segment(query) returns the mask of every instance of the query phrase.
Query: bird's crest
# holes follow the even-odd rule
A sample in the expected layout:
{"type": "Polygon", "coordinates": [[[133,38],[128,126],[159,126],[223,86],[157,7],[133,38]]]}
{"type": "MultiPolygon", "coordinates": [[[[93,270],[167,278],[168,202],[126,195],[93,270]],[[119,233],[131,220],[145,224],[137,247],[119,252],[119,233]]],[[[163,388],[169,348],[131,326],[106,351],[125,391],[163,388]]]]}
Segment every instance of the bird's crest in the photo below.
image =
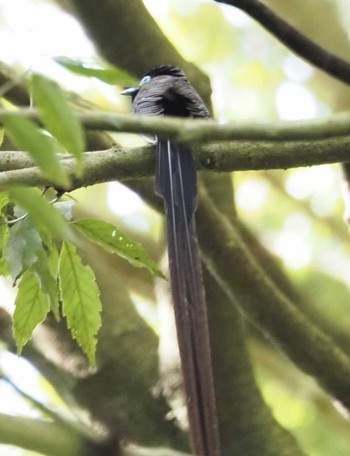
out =
{"type": "Polygon", "coordinates": [[[175,77],[187,78],[185,74],[180,68],[170,64],[163,64],[154,67],[146,74],[152,77],[163,75],[167,75],[175,77]]]}

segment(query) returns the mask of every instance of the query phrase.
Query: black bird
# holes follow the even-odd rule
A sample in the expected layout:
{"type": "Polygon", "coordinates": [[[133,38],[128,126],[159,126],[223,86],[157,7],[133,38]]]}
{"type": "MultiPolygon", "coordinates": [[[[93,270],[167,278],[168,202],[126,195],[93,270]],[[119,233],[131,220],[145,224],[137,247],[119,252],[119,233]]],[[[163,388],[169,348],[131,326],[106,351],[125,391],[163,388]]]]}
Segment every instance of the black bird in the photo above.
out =
{"type": "MultiPolygon", "coordinates": [[[[220,452],[216,409],[205,296],[198,243],[196,233],[194,214],[197,206],[197,181],[195,165],[190,148],[184,144],[168,140],[161,139],[156,142],[157,153],[156,162],[156,178],[155,191],[164,199],[168,234],[168,251],[173,301],[189,420],[191,441],[194,453],[199,456],[219,456],[220,452]]],[[[172,65],[160,65],[150,70],[142,79],[139,87],[126,89],[121,94],[131,95],[134,113],[138,115],[191,117],[198,118],[209,118],[209,113],[201,98],[189,82],[182,70],[172,65]]]]}

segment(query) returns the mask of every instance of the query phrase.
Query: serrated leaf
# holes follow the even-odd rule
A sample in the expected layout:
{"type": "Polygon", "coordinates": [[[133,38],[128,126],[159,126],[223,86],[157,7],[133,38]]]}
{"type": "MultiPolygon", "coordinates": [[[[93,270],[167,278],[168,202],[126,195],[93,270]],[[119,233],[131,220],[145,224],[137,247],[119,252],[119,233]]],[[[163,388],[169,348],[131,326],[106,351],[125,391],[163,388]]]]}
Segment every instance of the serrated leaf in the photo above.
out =
{"type": "Polygon", "coordinates": [[[12,187],[9,191],[10,197],[29,214],[31,219],[36,226],[39,228],[49,229],[53,234],[59,238],[71,238],[71,233],[69,227],[66,221],[57,209],[46,200],[38,189],[25,187],[12,187]]]}
{"type": "Polygon", "coordinates": [[[10,270],[11,277],[15,280],[24,271],[29,268],[35,263],[42,248],[42,242],[37,230],[30,219],[26,218],[12,227],[9,231],[9,237],[6,249],[6,257],[10,270]]]}
{"type": "Polygon", "coordinates": [[[94,66],[94,67],[88,65],[80,60],[76,60],[68,58],[63,56],[53,58],[57,63],[74,73],[83,76],[96,78],[108,84],[115,85],[120,85],[120,86],[136,84],[138,80],[127,72],[116,67],[109,67],[103,68],[94,66]]]}
{"type": "Polygon", "coordinates": [[[81,260],[72,244],[64,242],[62,246],[59,263],[59,279],[62,302],[63,313],[67,318],[68,326],[71,331],[73,336],[86,354],[91,364],[95,366],[96,336],[101,324],[100,312],[101,310],[101,303],[99,297],[99,291],[95,281],[95,277],[94,273],[90,267],[82,264],[81,260]]]}
{"type": "Polygon", "coordinates": [[[33,97],[36,105],[38,106],[42,114],[42,120],[45,127],[65,148],[69,152],[77,158],[81,162],[83,152],[85,145],[85,138],[84,131],[80,122],[73,112],[66,100],[64,94],[57,84],[43,76],[38,74],[34,74],[32,80],[33,97]]]}
{"type": "Polygon", "coordinates": [[[70,183],[69,179],[62,166],[57,156],[58,148],[55,140],[38,129],[38,127],[31,120],[17,117],[9,113],[1,116],[7,133],[13,142],[20,150],[27,151],[32,157],[35,163],[39,166],[43,173],[43,175],[59,186],[68,187],[70,183]]]}
{"type": "Polygon", "coordinates": [[[24,346],[31,337],[32,333],[36,326],[44,320],[50,308],[49,301],[47,295],[41,291],[38,281],[34,274],[30,271],[26,271],[23,275],[18,288],[17,296],[15,302],[15,309],[13,319],[14,336],[17,344],[18,353],[20,354],[24,346]]]}
{"type": "Polygon", "coordinates": [[[74,226],[78,228],[84,235],[94,242],[98,244],[106,250],[110,252],[115,253],[127,260],[136,267],[146,267],[155,275],[159,277],[165,278],[154,261],[150,259],[141,245],[132,240],[112,224],[101,220],[93,219],[82,219],[74,222],[74,226]]]}
{"type": "Polygon", "coordinates": [[[50,303],[50,308],[54,310],[57,319],[58,313],[59,293],[57,283],[57,269],[55,274],[52,274],[49,265],[49,259],[46,252],[42,249],[40,253],[39,253],[37,261],[33,265],[32,270],[37,278],[40,285],[40,289],[48,296],[50,303]]]}

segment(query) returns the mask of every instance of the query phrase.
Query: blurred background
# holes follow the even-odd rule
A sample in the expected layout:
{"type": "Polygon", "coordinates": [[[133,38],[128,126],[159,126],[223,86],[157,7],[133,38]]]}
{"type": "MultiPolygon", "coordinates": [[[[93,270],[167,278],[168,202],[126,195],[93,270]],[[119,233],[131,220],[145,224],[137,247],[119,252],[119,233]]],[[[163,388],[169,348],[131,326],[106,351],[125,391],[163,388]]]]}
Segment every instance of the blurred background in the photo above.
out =
{"type": "MultiPolygon", "coordinates": [[[[234,8],[198,0],[143,0],[146,6],[166,36],[186,59],[196,64],[211,78],[214,117],[221,121],[242,120],[256,122],[288,121],[318,118],[350,109],[350,89],[315,69],[291,53],[245,14],[234,8]]],[[[232,177],[235,187],[235,202],[239,216],[270,252],[277,258],[308,307],[305,311],[329,326],[335,335],[350,352],[350,239],[347,224],[343,221],[342,172],[339,165],[325,165],[308,168],[255,172],[236,172],[232,177]]],[[[130,111],[128,100],[118,94],[123,88],[101,82],[97,79],[75,75],[53,59],[62,56],[81,61],[90,67],[104,67],[105,63],[98,55],[93,45],[76,19],[50,0],[0,0],[0,60],[26,77],[33,72],[40,72],[57,81],[67,90],[80,95],[95,108],[126,113],[130,111]]],[[[337,408],[309,377],[300,372],[287,358],[254,334],[249,339],[249,347],[260,389],[278,421],[293,433],[306,454],[313,456],[348,456],[350,447],[350,426],[337,408]]],[[[144,244],[149,252],[159,259],[164,241],[161,216],[143,202],[142,198],[119,183],[113,182],[73,192],[77,211],[110,220],[144,244]]],[[[350,9],[347,0],[296,0],[292,1],[270,0],[265,3],[308,36],[349,61],[350,51],[350,9]]],[[[8,352],[3,343],[0,352],[0,413],[41,417],[41,412],[26,395],[63,413],[70,413],[57,393],[28,362],[8,352]]],[[[159,318],[153,301],[140,290],[130,288],[129,296],[136,309],[156,335],[159,331],[159,318]]],[[[11,312],[16,291],[7,279],[0,279],[0,305],[11,312]]],[[[12,446],[0,445],[0,456],[18,456],[35,454],[12,446]]],[[[132,135],[114,134],[114,141],[126,145],[141,144],[143,140],[132,135]]]]}

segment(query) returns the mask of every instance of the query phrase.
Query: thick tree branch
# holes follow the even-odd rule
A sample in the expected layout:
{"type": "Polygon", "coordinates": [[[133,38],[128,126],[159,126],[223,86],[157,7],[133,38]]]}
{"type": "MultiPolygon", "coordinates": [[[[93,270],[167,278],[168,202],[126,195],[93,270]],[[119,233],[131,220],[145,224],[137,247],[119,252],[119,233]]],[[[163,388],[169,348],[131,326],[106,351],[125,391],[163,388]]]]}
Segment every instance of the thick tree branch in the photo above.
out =
{"type": "Polygon", "coordinates": [[[225,3],[237,7],[255,19],[266,29],[282,43],[291,50],[309,62],[330,75],[346,84],[350,84],[350,64],[336,55],[326,50],[308,38],[289,24],[258,0],[214,0],[220,3],[225,3]]]}
{"type": "MultiPolygon", "coordinates": [[[[240,170],[283,169],[294,167],[317,165],[326,163],[347,162],[349,158],[350,136],[346,136],[350,131],[350,114],[344,114],[330,117],[326,119],[298,122],[284,122],[273,124],[230,124],[222,125],[214,121],[185,120],[173,118],[149,118],[101,112],[97,113],[77,113],[86,129],[99,130],[138,132],[156,134],[160,137],[166,137],[180,141],[197,143],[219,140],[223,142],[193,146],[199,169],[228,172],[240,170]],[[237,139],[228,143],[228,139],[237,139]]],[[[84,153],[85,173],[83,177],[77,178],[75,172],[75,161],[68,155],[62,157],[62,162],[72,180],[72,189],[118,179],[122,180],[150,176],[154,171],[154,152],[152,147],[132,148],[121,148],[115,147],[109,150],[84,153]]],[[[0,157],[0,185],[2,189],[9,185],[19,184],[33,186],[55,184],[46,179],[26,154],[18,152],[1,152],[0,157]]],[[[25,117],[40,122],[40,118],[37,112],[32,110],[22,110],[12,114],[19,117],[25,117]]],[[[0,121],[7,111],[0,110],[0,121]]]]}
{"type": "Polygon", "coordinates": [[[223,217],[211,202],[206,192],[202,191],[200,201],[205,200],[205,204],[200,205],[197,215],[197,228],[206,265],[210,272],[225,291],[233,303],[238,306],[248,318],[277,343],[288,356],[295,362],[297,366],[316,379],[323,388],[350,410],[350,386],[348,380],[350,376],[350,360],[331,338],[324,333],[305,316],[273,283],[259,265],[240,237],[238,230],[223,217]]]}
{"type": "MultiPolygon", "coordinates": [[[[305,141],[280,142],[276,141],[236,141],[199,145],[192,146],[198,169],[220,172],[228,172],[242,170],[283,169],[349,161],[350,149],[350,136],[309,142],[305,141]]],[[[75,170],[75,160],[68,155],[60,155],[62,164],[70,177],[72,183],[69,190],[104,182],[123,180],[152,176],[154,174],[155,158],[154,147],[150,146],[135,148],[122,148],[115,146],[114,148],[102,151],[84,153],[84,173],[82,177],[77,177],[75,170]]],[[[9,185],[50,186],[56,184],[44,177],[39,169],[25,152],[0,152],[0,189],[6,189],[9,185]]]]}
{"type": "Polygon", "coordinates": [[[286,456],[300,456],[304,454],[291,434],[280,425],[274,418],[270,409],[265,403],[257,386],[254,375],[246,342],[245,325],[244,320],[236,307],[232,305],[231,301],[220,286],[207,271],[204,275],[205,280],[213,359],[214,376],[218,409],[219,425],[222,453],[224,455],[234,455],[255,456],[259,454],[286,456]]]}

